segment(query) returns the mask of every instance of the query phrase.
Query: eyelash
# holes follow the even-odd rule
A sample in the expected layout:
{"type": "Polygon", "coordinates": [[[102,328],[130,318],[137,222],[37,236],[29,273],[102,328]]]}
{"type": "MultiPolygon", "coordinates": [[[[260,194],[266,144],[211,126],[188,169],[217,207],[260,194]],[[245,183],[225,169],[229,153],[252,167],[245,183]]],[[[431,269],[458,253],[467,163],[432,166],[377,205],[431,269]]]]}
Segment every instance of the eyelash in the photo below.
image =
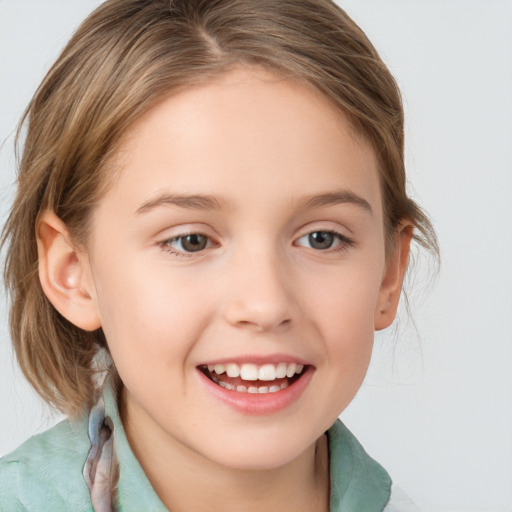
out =
{"type": "MultiPolygon", "coordinates": [[[[183,233],[171,238],[165,240],[159,243],[160,248],[174,256],[179,257],[190,258],[196,253],[201,253],[205,250],[215,245],[210,237],[199,232],[191,232],[189,233],[183,233]],[[202,237],[206,238],[206,246],[203,248],[195,251],[175,250],[171,244],[182,240],[182,245],[184,239],[191,236],[202,237]]],[[[320,234],[333,236],[339,242],[333,247],[328,247],[324,249],[319,249],[312,247],[308,247],[316,252],[335,253],[340,253],[345,251],[354,245],[354,241],[341,233],[331,230],[314,230],[304,234],[297,239],[294,245],[300,240],[307,237],[310,237],[315,234],[320,234]]]]}
{"type": "Polygon", "coordinates": [[[165,240],[159,243],[160,248],[174,256],[179,257],[183,257],[187,258],[191,257],[196,253],[201,253],[206,249],[214,245],[210,237],[199,232],[191,232],[189,233],[183,233],[171,238],[165,240]],[[206,247],[197,251],[182,251],[174,249],[171,244],[180,240],[182,240],[183,245],[183,239],[190,236],[202,237],[206,238],[206,247]]]}
{"type": "Polygon", "coordinates": [[[342,234],[336,231],[332,230],[323,230],[319,229],[317,230],[309,231],[297,239],[297,242],[302,239],[308,237],[308,238],[315,234],[320,234],[333,236],[339,242],[333,247],[328,247],[324,249],[318,249],[313,247],[309,247],[317,252],[334,253],[338,253],[343,252],[347,250],[355,244],[354,240],[353,240],[342,234]]]}

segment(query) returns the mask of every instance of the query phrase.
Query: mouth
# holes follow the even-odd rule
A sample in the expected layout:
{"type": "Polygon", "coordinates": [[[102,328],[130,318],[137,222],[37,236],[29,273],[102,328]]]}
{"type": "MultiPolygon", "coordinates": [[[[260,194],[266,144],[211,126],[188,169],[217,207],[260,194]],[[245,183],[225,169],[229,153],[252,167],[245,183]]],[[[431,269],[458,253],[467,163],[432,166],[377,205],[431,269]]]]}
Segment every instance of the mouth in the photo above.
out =
{"type": "Polygon", "coordinates": [[[217,385],[227,390],[239,393],[262,394],[277,393],[289,387],[298,380],[306,373],[308,366],[303,364],[282,362],[275,364],[266,364],[260,365],[249,363],[240,364],[234,363],[200,365],[198,368],[207,378],[217,385]]]}

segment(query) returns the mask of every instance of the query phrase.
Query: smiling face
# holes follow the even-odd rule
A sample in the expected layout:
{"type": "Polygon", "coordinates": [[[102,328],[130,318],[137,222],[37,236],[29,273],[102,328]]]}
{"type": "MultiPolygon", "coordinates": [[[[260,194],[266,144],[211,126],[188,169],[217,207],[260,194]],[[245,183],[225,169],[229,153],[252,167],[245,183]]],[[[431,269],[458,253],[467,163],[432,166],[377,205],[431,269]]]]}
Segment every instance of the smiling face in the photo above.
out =
{"type": "Polygon", "coordinates": [[[373,151],[326,99],[303,85],[259,70],[231,72],[212,83],[171,96],[145,115],[129,134],[118,156],[119,174],[94,211],[87,257],[81,256],[86,286],[123,384],[122,413],[128,436],[136,446],[169,446],[230,468],[274,468],[294,460],[318,439],[353,398],[363,380],[370,358],[375,328],[385,327],[394,314],[381,318],[381,311],[389,306],[381,198],[377,165],[373,151]]]}

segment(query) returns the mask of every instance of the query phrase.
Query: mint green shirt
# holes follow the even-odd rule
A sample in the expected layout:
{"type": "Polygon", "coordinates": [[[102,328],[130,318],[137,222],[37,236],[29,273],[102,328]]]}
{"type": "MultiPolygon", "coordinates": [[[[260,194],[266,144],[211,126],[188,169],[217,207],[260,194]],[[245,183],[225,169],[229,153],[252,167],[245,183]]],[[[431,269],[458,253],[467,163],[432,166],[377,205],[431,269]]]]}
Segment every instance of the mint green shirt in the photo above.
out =
{"type": "MultiPolygon", "coordinates": [[[[12,453],[0,459],[0,512],[94,512],[89,493],[83,474],[84,465],[91,446],[88,431],[88,417],[77,422],[64,421],[47,431],[31,438],[12,453]]],[[[337,421],[327,432],[329,444],[331,492],[330,512],[383,512],[390,498],[391,480],[388,474],[379,464],[369,457],[356,439],[341,422],[337,421]]],[[[120,469],[117,498],[117,512],[169,512],[158,497],[130,448],[120,419],[116,399],[112,390],[108,388],[104,391],[105,413],[112,420],[114,435],[114,446],[120,469]]]]}

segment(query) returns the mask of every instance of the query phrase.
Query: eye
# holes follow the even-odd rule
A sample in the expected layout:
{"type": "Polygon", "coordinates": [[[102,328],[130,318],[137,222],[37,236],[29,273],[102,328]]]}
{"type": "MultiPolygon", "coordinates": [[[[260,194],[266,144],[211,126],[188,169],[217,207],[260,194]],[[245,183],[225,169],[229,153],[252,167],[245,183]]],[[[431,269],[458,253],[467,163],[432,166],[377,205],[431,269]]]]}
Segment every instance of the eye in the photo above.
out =
{"type": "Polygon", "coordinates": [[[327,250],[340,245],[344,244],[346,245],[352,243],[349,239],[338,233],[330,231],[315,231],[300,237],[297,241],[297,245],[322,251],[323,250],[327,250]]]}
{"type": "Polygon", "coordinates": [[[174,254],[193,253],[201,251],[211,246],[211,240],[205,235],[197,233],[190,233],[192,234],[181,235],[167,240],[162,243],[163,248],[174,254]]]}

